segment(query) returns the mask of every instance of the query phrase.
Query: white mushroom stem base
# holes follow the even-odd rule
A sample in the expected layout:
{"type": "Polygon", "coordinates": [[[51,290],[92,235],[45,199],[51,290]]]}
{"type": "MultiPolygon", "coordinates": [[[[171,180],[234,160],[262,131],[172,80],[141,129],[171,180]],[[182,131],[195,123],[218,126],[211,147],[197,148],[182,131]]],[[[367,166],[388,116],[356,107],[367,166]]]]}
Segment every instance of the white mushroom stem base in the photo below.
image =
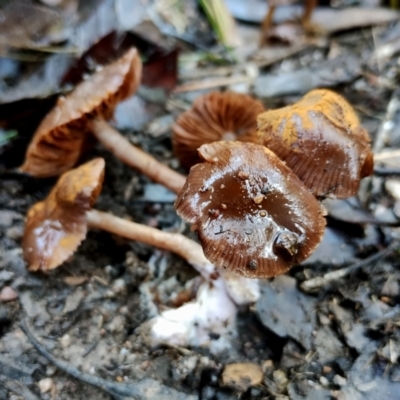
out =
{"type": "Polygon", "coordinates": [[[260,294],[257,280],[240,277],[219,270],[205,258],[201,246],[187,237],[177,233],[164,232],[154,228],[139,224],[96,210],[87,211],[87,221],[89,227],[105,230],[126,238],[142,242],[178,254],[194,267],[203,277],[205,281],[200,287],[195,301],[189,302],[178,308],[165,311],[145,324],[149,331],[149,339],[153,347],[162,344],[185,346],[200,346],[210,344],[212,350],[217,351],[227,347],[230,337],[234,336],[236,315],[238,306],[252,304],[257,301],[260,294]]]}
{"type": "Polygon", "coordinates": [[[145,323],[149,329],[148,339],[152,347],[164,344],[183,347],[190,346],[196,347],[201,346],[208,346],[214,353],[229,347],[230,339],[235,337],[235,325],[237,310],[237,306],[229,296],[225,289],[223,280],[219,279],[213,283],[205,282],[199,287],[196,300],[185,304],[178,308],[164,311],[158,316],[145,323]]]}
{"type": "Polygon", "coordinates": [[[94,135],[102,144],[106,148],[124,163],[132,168],[137,170],[154,181],[166,187],[175,193],[179,193],[186,181],[186,177],[170,168],[166,165],[160,162],[150,155],[135,146],[119,132],[109,125],[105,120],[99,119],[95,119],[90,122],[92,131],[94,135]]]}

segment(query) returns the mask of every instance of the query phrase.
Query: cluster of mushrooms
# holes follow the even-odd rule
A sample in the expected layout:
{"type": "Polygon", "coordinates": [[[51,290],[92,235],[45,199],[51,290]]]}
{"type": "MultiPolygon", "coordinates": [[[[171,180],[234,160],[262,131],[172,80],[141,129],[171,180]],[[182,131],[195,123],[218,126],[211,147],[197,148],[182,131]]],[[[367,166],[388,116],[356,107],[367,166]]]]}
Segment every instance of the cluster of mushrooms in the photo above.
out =
{"type": "Polygon", "coordinates": [[[68,95],[59,99],[55,107],[45,118],[37,129],[20,170],[35,177],[61,176],[47,199],[34,205],[28,212],[23,240],[24,257],[31,271],[55,269],[70,257],[85,237],[88,228],[103,229],[126,238],[143,242],[178,254],[195,267],[209,284],[216,286],[223,275],[229,296],[240,302],[232,276],[247,278],[268,278],[284,273],[310,256],[322,239],[326,221],[319,201],[325,198],[347,198],[357,193],[361,179],[371,174],[373,169],[373,158],[368,134],[361,126],[353,109],[342,97],[328,90],[314,90],[293,105],[280,109],[264,111],[263,105],[249,96],[232,92],[212,92],[197,98],[192,107],[178,118],[173,127],[173,147],[181,165],[190,171],[187,177],[173,170],[133,145],[117,131],[107,123],[119,102],[134,94],[139,85],[141,76],[141,61],[136,49],[131,49],[121,58],[98,71],[68,95]],[[105,165],[104,159],[97,158],[72,170],[94,136],[120,160],[178,195],[175,205],[177,213],[191,224],[202,246],[179,233],[170,233],[132,222],[92,208],[101,191],[105,165]]]}

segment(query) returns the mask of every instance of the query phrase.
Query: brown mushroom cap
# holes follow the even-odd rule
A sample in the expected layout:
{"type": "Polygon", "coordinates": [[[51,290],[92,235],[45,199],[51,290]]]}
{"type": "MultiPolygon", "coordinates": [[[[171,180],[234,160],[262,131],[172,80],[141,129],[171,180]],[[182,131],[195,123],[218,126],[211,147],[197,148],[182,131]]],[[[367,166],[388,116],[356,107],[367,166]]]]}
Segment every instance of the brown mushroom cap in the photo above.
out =
{"type": "Polygon", "coordinates": [[[205,161],[191,168],[187,181],[175,204],[176,211],[182,218],[192,223],[192,228],[197,234],[202,244],[205,256],[212,262],[237,274],[250,278],[268,278],[284,273],[293,265],[301,262],[312,253],[322,238],[325,223],[319,203],[299,179],[274,153],[260,145],[250,143],[232,142],[216,142],[199,147],[199,153],[205,161]]]}
{"type": "Polygon", "coordinates": [[[262,103],[244,94],[227,91],[228,92],[213,92],[200,96],[195,100],[191,109],[183,113],[174,124],[173,129],[173,144],[175,154],[180,161],[182,166],[189,170],[191,166],[202,161],[198,155],[197,150],[202,144],[210,143],[222,140],[237,140],[245,142],[259,143],[256,120],[258,115],[264,111],[262,103]]]}
{"type": "Polygon", "coordinates": [[[122,57],[116,61],[104,67],[87,80],[82,82],[68,96],[59,98],[57,104],[44,119],[37,129],[27,152],[25,162],[21,167],[22,171],[37,177],[57,176],[73,167],[80,157],[86,138],[89,129],[87,125],[88,119],[99,117],[106,119],[110,119],[117,104],[134,93],[137,89],[140,83],[142,67],[141,60],[136,49],[132,48],[122,57]]]}
{"type": "Polygon", "coordinates": [[[272,150],[278,157],[282,159],[316,196],[336,198],[345,198],[356,194],[359,188],[360,179],[372,174],[373,168],[373,157],[370,147],[370,138],[365,129],[361,127],[359,120],[350,104],[341,96],[333,92],[319,89],[311,91],[299,101],[293,105],[281,109],[266,111],[258,117],[258,129],[263,145],[272,150]]]}
{"type": "Polygon", "coordinates": [[[45,200],[35,204],[28,211],[22,245],[25,259],[28,264],[29,270],[36,271],[40,269],[44,271],[54,269],[72,255],[86,235],[87,230],[86,213],[92,206],[101,190],[104,174],[105,161],[101,158],[97,158],[75,169],[65,173],[61,176],[56,185],[45,200]]]}

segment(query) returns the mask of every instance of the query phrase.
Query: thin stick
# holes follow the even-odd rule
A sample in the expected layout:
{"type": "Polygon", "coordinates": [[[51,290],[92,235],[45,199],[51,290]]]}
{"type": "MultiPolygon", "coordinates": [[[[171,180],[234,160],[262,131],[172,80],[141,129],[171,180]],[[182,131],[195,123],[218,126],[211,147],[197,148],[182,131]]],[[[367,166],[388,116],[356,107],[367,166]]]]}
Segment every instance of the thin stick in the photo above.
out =
{"type": "Polygon", "coordinates": [[[104,391],[115,398],[121,399],[126,397],[133,398],[138,400],[142,398],[138,390],[132,385],[118,383],[102,379],[96,376],[82,372],[68,363],[53,356],[36,338],[24,319],[20,324],[22,330],[28,338],[37,351],[54,364],[58,368],[68,374],[81,381],[98,388],[104,391]]]}
{"type": "Polygon", "coordinates": [[[96,119],[90,122],[93,133],[102,144],[118,158],[127,165],[137,170],[155,182],[159,183],[166,187],[175,193],[179,193],[186,180],[185,176],[173,170],[150,155],[146,153],[132,144],[116,130],[108,124],[105,120],[100,119],[96,119]]]}
{"type": "Polygon", "coordinates": [[[180,256],[193,266],[207,281],[215,279],[218,275],[213,265],[205,257],[201,246],[192,240],[178,233],[165,232],[157,229],[120,218],[107,213],[96,210],[87,211],[87,221],[90,228],[101,229],[129,239],[139,241],[155,247],[173,252],[180,256]]]}
{"type": "Polygon", "coordinates": [[[391,253],[394,249],[400,245],[399,241],[395,241],[390,244],[387,248],[373,255],[344,268],[330,272],[326,274],[321,277],[316,277],[303,282],[300,286],[304,291],[309,292],[324,286],[334,281],[342,278],[362,267],[373,262],[377,261],[391,253]]]}
{"type": "Polygon", "coordinates": [[[310,23],[312,14],[317,4],[317,0],[306,0],[305,2],[304,9],[304,13],[302,19],[303,24],[305,25],[309,25],[310,23]]]}
{"type": "Polygon", "coordinates": [[[259,46],[260,48],[265,42],[265,37],[268,30],[272,28],[273,22],[273,18],[275,11],[276,7],[276,5],[269,6],[267,13],[263,21],[262,21],[260,29],[259,46]]]}
{"type": "Polygon", "coordinates": [[[378,153],[374,155],[374,161],[383,161],[392,158],[396,158],[400,157],[400,149],[395,149],[397,150],[391,150],[378,153]]]}
{"type": "Polygon", "coordinates": [[[400,168],[391,168],[375,167],[374,170],[374,175],[381,176],[392,176],[390,175],[396,176],[400,176],[400,168]]]}

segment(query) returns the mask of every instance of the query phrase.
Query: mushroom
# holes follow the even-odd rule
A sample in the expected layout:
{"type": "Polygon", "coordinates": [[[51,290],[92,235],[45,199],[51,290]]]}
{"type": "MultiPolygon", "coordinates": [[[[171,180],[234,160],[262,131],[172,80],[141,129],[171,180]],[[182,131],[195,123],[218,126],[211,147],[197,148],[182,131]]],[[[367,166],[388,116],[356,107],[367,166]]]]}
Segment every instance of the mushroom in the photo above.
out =
{"type": "Polygon", "coordinates": [[[322,197],[341,198],[349,197],[357,193],[361,179],[372,174],[373,170],[373,156],[370,146],[370,139],[367,132],[360,124],[358,117],[349,103],[341,96],[331,91],[323,89],[318,89],[310,92],[293,105],[279,109],[266,111],[259,116],[257,121],[259,134],[263,144],[281,158],[316,196],[322,197]]]}
{"type": "Polygon", "coordinates": [[[159,248],[169,250],[181,256],[190,263],[195,264],[200,268],[210,264],[204,257],[201,246],[181,234],[164,232],[157,229],[125,220],[104,212],[91,209],[101,190],[104,174],[105,161],[101,158],[97,158],[63,174],[59,179],[56,185],[45,200],[37,203],[28,211],[23,239],[23,245],[24,257],[27,262],[29,270],[34,271],[41,270],[45,271],[53,269],[60,265],[72,255],[86,235],[88,227],[102,229],[129,239],[141,241],[159,248]]]}
{"type": "Polygon", "coordinates": [[[241,141],[258,143],[257,128],[256,120],[258,115],[264,111],[262,103],[244,94],[237,93],[230,91],[224,92],[212,92],[199,96],[194,102],[191,109],[181,114],[173,126],[173,145],[175,154],[180,161],[182,166],[188,170],[195,164],[201,162],[201,158],[198,156],[197,149],[203,144],[210,143],[221,140],[226,141],[233,141],[237,140],[241,141]]]}
{"type": "MultiPolygon", "coordinates": [[[[268,32],[273,24],[274,14],[277,7],[280,6],[290,4],[294,2],[294,0],[267,0],[268,6],[268,10],[266,15],[264,19],[261,24],[261,33],[259,42],[260,46],[264,44],[266,37],[268,37],[268,32]]],[[[317,0],[305,0],[303,14],[301,18],[301,22],[305,28],[309,28],[311,25],[311,18],[313,11],[317,4],[317,0]]]]}
{"type": "Polygon", "coordinates": [[[325,225],[321,207],[316,199],[292,171],[271,151],[258,144],[237,142],[216,142],[201,146],[198,153],[205,161],[192,167],[185,185],[175,203],[176,212],[184,219],[192,223],[192,228],[197,234],[203,247],[204,254],[211,262],[237,274],[249,278],[269,278],[286,272],[292,265],[300,263],[312,253],[322,238],[325,225]]]}
{"type": "Polygon", "coordinates": [[[137,89],[140,82],[142,67],[141,61],[136,49],[132,48],[121,58],[98,71],[89,79],[80,83],[67,97],[60,97],[56,105],[44,119],[36,131],[27,152],[25,161],[20,170],[36,177],[57,176],[73,167],[77,162],[82,153],[90,133],[94,135],[99,141],[119,159],[131,167],[138,170],[153,180],[164,185],[173,191],[178,193],[186,178],[174,171],[133,145],[123,136],[105,121],[111,118],[118,102],[132,95],[137,89]]]}
{"type": "Polygon", "coordinates": [[[119,218],[107,213],[91,209],[101,190],[104,173],[104,159],[98,158],[63,174],[49,195],[45,200],[34,205],[28,212],[22,246],[29,269],[33,271],[54,269],[71,256],[85,237],[88,227],[102,229],[129,239],[139,241],[163,249],[171,251],[181,256],[195,268],[205,279],[198,292],[197,299],[185,304],[177,309],[167,310],[151,320],[147,326],[150,330],[148,337],[153,346],[162,343],[201,345],[207,342],[211,333],[225,334],[234,324],[238,306],[253,303],[259,298],[259,287],[256,281],[244,279],[219,270],[206,259],[199,244],[180,234],[166,232],[119,218]]]}

